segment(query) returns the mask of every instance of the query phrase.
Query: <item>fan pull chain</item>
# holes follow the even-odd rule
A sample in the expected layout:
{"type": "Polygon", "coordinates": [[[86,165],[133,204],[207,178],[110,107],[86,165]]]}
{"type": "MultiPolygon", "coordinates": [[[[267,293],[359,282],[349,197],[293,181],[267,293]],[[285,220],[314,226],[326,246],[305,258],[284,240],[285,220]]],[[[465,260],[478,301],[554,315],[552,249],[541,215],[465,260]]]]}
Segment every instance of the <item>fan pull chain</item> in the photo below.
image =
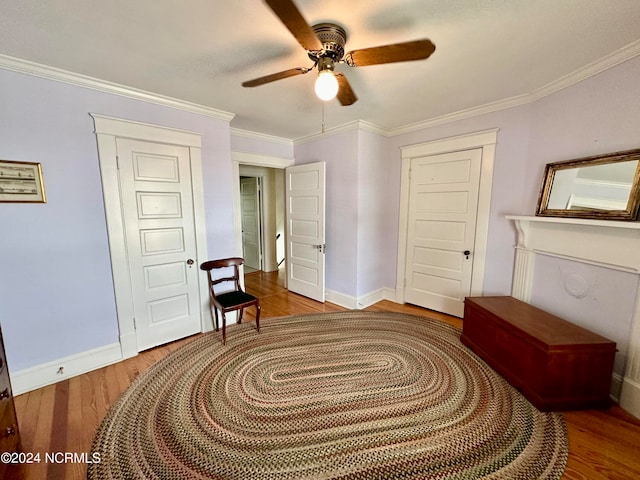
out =
{"type": "Polygon", "coordinates": [[[324,103],[326,103],[322,101],[321,104],[322,112],[321,129],[321,133],[324,134],[325,132],[325,112],[324,103]]]}

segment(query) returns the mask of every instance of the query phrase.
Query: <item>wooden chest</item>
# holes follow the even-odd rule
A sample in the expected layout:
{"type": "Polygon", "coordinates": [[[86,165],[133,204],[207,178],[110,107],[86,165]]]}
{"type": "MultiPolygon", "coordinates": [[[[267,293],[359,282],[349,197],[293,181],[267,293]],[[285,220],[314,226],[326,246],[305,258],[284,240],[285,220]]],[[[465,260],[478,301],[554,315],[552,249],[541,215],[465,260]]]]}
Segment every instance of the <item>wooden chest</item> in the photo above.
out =
{"type": "MultiPolygon", "coordinates": [[[[16,414],[14,405],[6,359],[2,337],[2,333],[0,330],[0,452],[18,452],[21,446],[16,414]]],[[[23,478],[17,474],[22,466],[12,464],[6,460],[0,463],[0,478],[23,478]]]]}
{"type": "Polygon", "coordinates": [[[609,397],[616,346],[612,341],[512,297],[470,297],[465,299],[465,309],[461,341],[481,357],[515,387],[540,411],[598,408],[606,408],[610,403],[609,397]]]}

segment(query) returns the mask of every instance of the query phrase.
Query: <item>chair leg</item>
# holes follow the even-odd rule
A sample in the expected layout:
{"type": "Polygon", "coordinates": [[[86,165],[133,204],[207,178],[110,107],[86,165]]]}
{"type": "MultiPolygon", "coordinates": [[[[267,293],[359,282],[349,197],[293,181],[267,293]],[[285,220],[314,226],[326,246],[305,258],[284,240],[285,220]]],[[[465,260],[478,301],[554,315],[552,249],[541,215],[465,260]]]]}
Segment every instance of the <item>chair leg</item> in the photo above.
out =
{"type": "Polygon", "coordinates": [[[260,332],[260,322],[259,324],[260,318],[261,308],[259,304],[256,304],[256,321],[257,331],[260,332]]]}
{"type": "Polygon", "coordinates": [[[214,314],[215,326],[215,330],[217,331],[219,330],[218,321],[218,311],[216,307],[213,307],[214,314]]]}
{"type": "Polygon", "coordinates": [[[245,308],[241,308],[238,313],[237,322],[239,324],[241,323],[243,315],[244,309],[245,308]]]}
{"type": "Polygon", "coordinates": [[[222,320],[222,329],[223,345],[226,345],[226,316],[224,311],[221,312],[222,320]]]}

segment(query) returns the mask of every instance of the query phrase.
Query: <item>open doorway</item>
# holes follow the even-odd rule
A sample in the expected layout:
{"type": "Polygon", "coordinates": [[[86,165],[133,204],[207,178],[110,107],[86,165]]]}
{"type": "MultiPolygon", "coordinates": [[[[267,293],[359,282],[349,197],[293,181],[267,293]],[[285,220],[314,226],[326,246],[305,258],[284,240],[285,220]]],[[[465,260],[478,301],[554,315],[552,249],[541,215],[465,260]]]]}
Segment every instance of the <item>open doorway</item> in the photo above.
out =
{"type": "Polygon", "coordinates": [[[257,271],[272,272],[285,267],[285,200],[284,169],[240,164],[239,169],[241,230],[242,246],[242,254],[245,259],[245,274],[257,271]]]}
{"type": "MultiPolygon", "coordinates": [[[[264,265],[263,268],[273,268],[283,280],[284,288],[287,288],[286,271],[286,261],[285,214],[285,169],[294,165],[294,159],[236,151],[232,151],[232,177],[239,180],[233,183],[235,255],[242,256],[242,235],[240,197],[240,168],[242,167],[242,176],[256,176],[260,177],[273,171],[273,190],[282,208],[278,208],[276,223],[282,227],[271,230],[263,228],[264,233],[263,238],[267,238],[266,249],[276,253],[272,256],[263,251],[263,259],[267,258],[274,261],[264,265]]],[[[267,211],[272,211],[270,207],[266,207],[267,211]]],[[[269,181],[266,185],[272,185],[269,181]]]]}

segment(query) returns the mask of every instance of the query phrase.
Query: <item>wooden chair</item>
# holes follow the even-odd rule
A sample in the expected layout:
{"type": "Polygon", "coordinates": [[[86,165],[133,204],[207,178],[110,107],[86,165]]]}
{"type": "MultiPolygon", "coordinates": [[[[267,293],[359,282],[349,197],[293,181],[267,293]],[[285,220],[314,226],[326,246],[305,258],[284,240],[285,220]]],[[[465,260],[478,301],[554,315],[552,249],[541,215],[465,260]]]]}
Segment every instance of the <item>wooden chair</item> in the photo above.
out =
{"type": "Polygon", "coordinates": [[[243,291],[240,286],[240,271],[239,267],[244,263],[244,259],[239,257],[207,261],[199,265],[202,270],[207,271],[211,303],[211,307],[214,313],[216,331],[218,331],[218,310],[220,310],[222,318],[222,328],[223,344],[226,344],[226,313],[232,311],[239,311],[237,324],[241,322],[244,308],[254,305],[256,309],[256,321],[257,331],[260,331],[259,323],[260,313],[260,308],[259,299],[254,296],[243,291]],[[231,290],[219,288],[222,293],[216,293],[215,287],[223,283],[227,284],[231,284],[231,290]],[[224,269],[224,271],[220,271],[220,277],[215,276],[213,270],[224,269]]]}

